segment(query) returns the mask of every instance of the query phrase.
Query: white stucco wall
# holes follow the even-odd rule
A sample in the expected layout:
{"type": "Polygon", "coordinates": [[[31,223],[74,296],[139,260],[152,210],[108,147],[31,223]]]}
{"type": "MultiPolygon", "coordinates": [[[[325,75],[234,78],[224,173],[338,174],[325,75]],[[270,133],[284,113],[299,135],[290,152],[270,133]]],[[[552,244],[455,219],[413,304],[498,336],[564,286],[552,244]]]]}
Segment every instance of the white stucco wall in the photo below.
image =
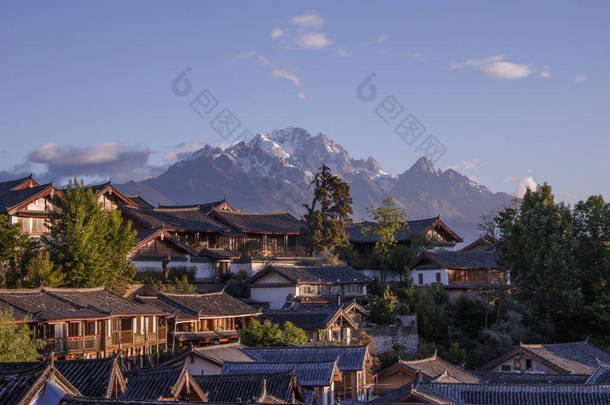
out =
{"type": "MultiPolygon", "coordinates": [[[[190,262],[179,262],[170,262],[168,266],[169,268],[184,267],[195,270],[195,281],[214,279],[216,276],[216,268],[213,262],[196,263],[190,262]]],[[[131,263],[134,265],[137,272],[143,272],[150,270],[161,272],[163,271],[163,265],[161,261],[139,261],[135,260],[131,263]]]]}
{"type": "Polygon", "coordinates": [[[191,375],[216,375],[221,374],[221,370],[222,368],[213,363],[200,358],[201,357],[191,356],[187,364],[187,369],[191,375]]]}
{"type": "Polygon", "coordinates": [[[270,309],[279,309],[283,307],[289,294],[295,294],[296,290],[296,287],[256,287],[252,285],[251,288],[251,298],[257,301],[268,302],[270,306],[270,309]]]}
{"type": "Polygon", "coordinates": [[[263,261],[255,261],[251,262],[242,262],[244,263],[235,262],[231,263],[230,272],[235,274],[242,270],[246,272],[250,276],[255,274],[266,266],[266,263],[263,261]]]}
{"type": "Polygon", "coordinates": [[[444,286],[448,284],[448,274],[446,270],[438,268],[440,269],[431,269],[419,270],[415,269],[411,271],[411,278],[416,285],[420,285],[419,282],[419,274],[423,274],[423,284],[424,286],[432,284],[437,282],[436,279],[436,274],[440,272],[441,278],[441,282],[444,286]]]}

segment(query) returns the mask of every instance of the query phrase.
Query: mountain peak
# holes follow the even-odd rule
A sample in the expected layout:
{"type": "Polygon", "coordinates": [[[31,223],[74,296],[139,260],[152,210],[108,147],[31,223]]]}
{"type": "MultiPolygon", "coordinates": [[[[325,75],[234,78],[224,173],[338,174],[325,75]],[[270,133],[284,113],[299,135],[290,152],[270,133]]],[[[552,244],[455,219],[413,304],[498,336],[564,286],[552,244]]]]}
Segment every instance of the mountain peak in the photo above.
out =
{"type": "Polygon", "coordinates": [[[427,158],[423,156],[422,156],[413,164],[409,170],[411,172],[428,173],[433,174],[437,173],[435,171],[433,162],[427,158]]]}

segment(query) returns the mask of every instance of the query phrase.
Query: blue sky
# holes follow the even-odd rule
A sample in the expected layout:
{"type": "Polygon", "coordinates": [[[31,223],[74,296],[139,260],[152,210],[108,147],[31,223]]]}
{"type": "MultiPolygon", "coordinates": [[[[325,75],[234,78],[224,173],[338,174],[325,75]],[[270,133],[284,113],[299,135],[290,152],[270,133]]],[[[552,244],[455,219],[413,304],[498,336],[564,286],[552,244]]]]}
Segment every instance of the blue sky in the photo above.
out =
{"type": "Polygon", "coordinates": [[[154,173],[180,153],[207,143],[219,145],[233,140],[220,138],[210,127],[211,117],[201,118],[188,104],[204,89],[241,121],[241,129],[262,132],[292,125],[327,134],[358,159],[373,155],[386,171],[397,174],[407,169],[421,153],[398,137],[374,110],[389,95],[403,106],[405,114],[413,114],[447,149],[435,164],[440,168],[454,167],[495,191],[515,192],[520,184],[548,181],[562,200],[573,201],[595,193],[610,198],[609,158],[610,140],[610,3],[603,1],[575,2],[557,1],[373,2],[147,2],[4,2],[0,7],[0,98],[1,168],[5,175],[20,171],[46,171],[55,176],[72,175],[99,176],[122,180],[154,173]],[[356,97],[356,88],[373,71],[377,97],[367,104],[356,97]],[[186,97],[172,93],[172,80],[188,67],[192,90],[186,97]]]}

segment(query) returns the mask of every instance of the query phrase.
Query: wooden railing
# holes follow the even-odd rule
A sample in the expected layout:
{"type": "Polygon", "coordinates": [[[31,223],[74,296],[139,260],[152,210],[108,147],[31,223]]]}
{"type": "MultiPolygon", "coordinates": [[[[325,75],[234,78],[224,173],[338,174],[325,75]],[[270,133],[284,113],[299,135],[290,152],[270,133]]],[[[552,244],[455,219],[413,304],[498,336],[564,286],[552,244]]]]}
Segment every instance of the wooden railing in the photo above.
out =
{"type": "Polygon", "coordinates": [[[87,351],[100,351],[100,337],[96,335],[94,336],[60,338],[56,338],[48,341],[48,348],[58,353],[71,353],[87,351]]]}

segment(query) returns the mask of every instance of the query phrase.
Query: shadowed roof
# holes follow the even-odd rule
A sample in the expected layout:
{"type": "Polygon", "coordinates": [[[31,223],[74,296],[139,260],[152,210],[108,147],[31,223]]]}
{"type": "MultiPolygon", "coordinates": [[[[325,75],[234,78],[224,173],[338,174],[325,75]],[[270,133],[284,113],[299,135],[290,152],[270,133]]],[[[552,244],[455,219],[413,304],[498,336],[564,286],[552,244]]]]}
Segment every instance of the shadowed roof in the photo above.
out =
{"type": "Polygon", "coordinates": [[[44,288],[45,292],[61,299],[82,307],[89,307],[106,313],[110,315],[133,315],[137,314],[146,315],[162,315],[163,312],[152,306],[146,304],[138,303],[132,300],[124,298],[102,287],[95,288],[44,288]]]}
{"type": "Polygon", "coordinates": [[[480,378],[460,367],[443,360],[435,354],[433,356],[424,359],[411,361],[399,360],[397,364],[380,371],[378,374],[380,376],[393,374],[401,369],[407,370],[414,374],[421,373],[424,380],[432,380],[441,377],[445,379],[450,379],[457,382],[470,383],[480,383],[480,378]]]}
{"type": "Polygon", "coordinates": [[[337,266],[276,266],[270,265],[257,273],[248,280],[250,284],[261,278],[270,272],[274,272],[295,283],[319,283],[323,284],[352,283],[367,283],[373,281],[362,272],[345,265],[337,266]]]}
{"type": "Polygon", "coordinates": [[[293,392],[297,399],[303,399],[302,391],[293,373],[274,373],[247,375],[209,375],[193,376],[203,391],[207,393],[209,401],[216,402],[238,402],[249,403],[261,401],[268,394],[288,403],[293,403],[293,392]]]}
{"type": "Polygon", "coordinates": [[[6,214],[18,206],[31,200],[35,199],[39,196],[45,195],[53,190],[53,185],[51,183],[34,187],[30,187],[19,190],[13,190],[0,192],[0,214],[6,214]]]}
{"type": "Polygon", "coordinates": [[[26,289],[0,290],[0,301],[1,301],[17,309],[15,312],[20,315],[24,313],[30,314],[33,320],[42,321],[51,321],[73,319],[107,318],[107,314],[97,309],[84,306],[76,305],[49,294],[43,289],[26,289]]]}
{"type": "Polygon", "coordinates": [[[424,265],[430,262],[443,268],[454,269],[496,269],[500,268],[498,253],[494,250],[478,251],[442,251],[426,250],[417,257],[409,267],[411,270],[419,265],[424,265]]]}
{"type": "Polygon", "coordinates": [[[151,209],[135,208],[121,206],[120,209],[127,218],[150,228],[157,228],[164,227],[169,230],[197,232],[221,232],[228,231],[228,227],[216,221],[205,214],[197,208],[155,208],[151,209]]]}
{"type": "Polygon", "coordinates": [[[263,362],[224,362],[222,369],[222,375],[227,375],[240,376],[256,374],[285,373],[290,373],[295,372],[300,385],[304,387],[321,387],[330,386],[333,380],[340,380],[340,373],[336,361],[320,362],[289,363],[283,362],[279,363],[263,362]]]}
{"type": "MultiPolygon", "coordinates": [[[[593,405],[610,404],[610,385],[508,385],[435,383],[431,382],[419,382],[413,390],[413,394],[429,395],[444,400],[445,402],[469,405],[474,404],[485,404],[508,405],[517,404],[540,405],[563,404],[584,404],[593,405]]],[[[376,401],[383,399],[389,400],[386,395],[376,401]]]]}
{"type": "Polygon", "coordinates": [[[127,371],[125,375],[127,383],[125,392],[119,397],[122,399],[147,400],[154,400],[166,398],[178,398],[182,388],[187,385],[189,390],[194,391],[203,399],[205,399],[205,395],[198,385],[193,380],[186,367],[186,363],[182,362],[171,366],[165,366],[149,369],[142,369],[127,371]]]}
{"type": "Polygon", "coordinates": [[[362,370],[366,361],[369,359],[368,350],[368,345],[360,346],[300,346],[278,347],[254,348],[244,348],[243,352],[250,357],[259,362],[291,363],[314,362],[332,362],[339,358],[338,365],[340,371],[351,371],[362,370]]]}
{"type": "Polygon", "coordinates": [[[184,205],[159,205],[159,208],[197,208],[205,214],[211,213],[213,209],[225,204],[228,206],[229,210],[234,210],[224,199],[212,202],[196,204],[184,205]]]}
{"type": "MultiPolygon", "coordinates": [[[[423,234],[432,229],[436,229],[440,234],[444,236],[447,243],[452,244],[464,242],[455,232],[453,232],[438,216],[435,217],[417,220],[413,220],[407,221],[408,228],[399,232],[396,238],[398,242],[407,242],[414,234],[423,234]]],[[[346,231],[349,235],[350,242],[355,243],[374,243],[378,241],[379,237],[371,233],[365,232],[364,228],[374,226],[376,222],[368,221],[356,221],[344,225],[346,231]]]]}
{"type": "Polygon", "coordinates": [[[231,296],[223,291],[204,294],[169,294],[161,292],[158,294],[158,298],[168,304],[188,314],[199,316],[238,316],[257,315],[261,312],[246,304],[240,300],[231,296]]]}
{"type": "Polygon", "coordinates": [[[272,234],[300,234],[300,230],[303,225],[300,221],[287,212],[257,213],[231,212],[222,210],[214,209],[211,214],[220,221],[226,224],[237,231],[247,233],[272,234]]]}
{"type": "Polygon", "coordinates": [[[561,374],[583,374],[590,375],[595,371],[598,366],[599,362],[610,363],[610,353],[589,344],[587,340],[575,342],[551,344],[522,344],[506,354],[494,360],[483,367],[482,370],[489,370],[522,352],[552,369],[561,374]]]}
{"type": "Polygon", "coordinates": [[[0,192],[10,191],[11,190],[16,189],[32,180],[34,186],[38,185],[39,184],[32,179],[32,175],[30,174],[29,176],[13,180],[6,181],[2,182],[0,182],[0,192]]]}
{"type": "Polygon", "coordinates": [[[95,359],[58,360],[54,362],[54,366],[59,372],[85,396],[98,397],[106,397],[111,395],[112,383],[115,378],[122,380],[123,376],[118,363],[118,355],[114,355],[106,358],[95,359]]]}

